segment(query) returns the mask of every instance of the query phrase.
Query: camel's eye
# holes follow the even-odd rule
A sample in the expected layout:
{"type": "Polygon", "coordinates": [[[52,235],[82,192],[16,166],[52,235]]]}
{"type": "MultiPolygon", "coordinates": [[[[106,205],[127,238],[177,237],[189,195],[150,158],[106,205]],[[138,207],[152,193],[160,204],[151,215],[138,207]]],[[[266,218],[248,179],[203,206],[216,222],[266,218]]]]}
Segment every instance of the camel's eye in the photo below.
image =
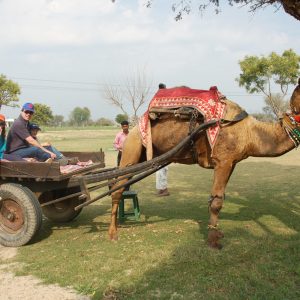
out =
{"type": "Polygon", "coordinates": [[[294,115],[299,115],[299,113],[294,107],[293,111],[294,115]]]}

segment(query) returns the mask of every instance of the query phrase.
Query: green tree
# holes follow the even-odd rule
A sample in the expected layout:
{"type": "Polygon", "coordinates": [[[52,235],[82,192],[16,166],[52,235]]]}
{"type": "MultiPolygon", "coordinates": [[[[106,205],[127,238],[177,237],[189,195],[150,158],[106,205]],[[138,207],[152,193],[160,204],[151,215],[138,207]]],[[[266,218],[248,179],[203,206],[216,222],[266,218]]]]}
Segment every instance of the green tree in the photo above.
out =
{"type": "Polygon", "coordinates": [[[46,105],[38,103],[36,103],[34,104],[35,112],[32,118],[31,122],[36,123],[40,125],[50,125],[53,119],[53,115],[52,111],[50,107],[46,105]]]}
{"type": "Polygon", "coordinates": [[[128,121],[128,115],[126,114],[119,114],[115,117],[115,121],[119,124],[121,124],[121,122],[126,121],[124,120],[128,121]]]}
{"type": "Polygon", "coordinates": [[[78,126],[82,126],[87,125],[90,120],[91,115],[90,110],[86,107],[83,108],[77,107],[71,112],[70,117],[70,123],[78,126]]]}
{"type": "Polygon", "coordinates": [[[7,106],[14,107],[18,106],[17,102],[19,101],[20,89],[19,85],[11,80],[7,79],[6,75],[0,74],[0,111],[2,106],[7,106]]]}
{"type": "Polygon", "coordinates": [[[64,123],[64,116],[60,115],[55,115],[54,114],[53,119],[51,123],[52,126],[62,126],[64,123]]]}
{"type": "Polygon", "coordinates": [[[102,117],[103,118],[99,118],[95,123],[95,125],[102,126],[113,126],[115,124],[112,120],[102,117]]]}
{"type": "Polygon", "coordinates": [[[279,104],[286,96],[290,85],[296,85],[300,72],[300,57],[291,49],[283,52],[281,56],[274,52],[273,52],[266,57],[264,56],[259,57],[257,56],[246,56],[243,60],[239,61],[239,64],[242,72],[236,80],[239,84],[239,86],[243,87],[250,93],[262,93],[266,96],[265,101],[266,105],[272,108],[277,116],[280,108],[284,107],[284,103],[279,104]],[[281,94],[275,95],[272,91],[274,84],[280,87],[281,94]]]}
{"type": "MultiPolygon", "coordinates": [[[[275,10],[279,10],[283,8],[285,12],[289,14],[298,20],[300,20],[300,0],[227,0],[227,3],[232,6],[234,5],[243,6],[248,6],[250,12],[255,12],[268,6],[271,6],[275,8],[275,10]]],[[[220,6],[221,0],[171,0],[170,3],[172,10],[175,14],[175,20],[177,21],[182,19],[184,15],[188,15],[193,9],[198,9],[202,12],[211,4],[214,8],[216,13],[219,13],[221,11],[220,6]]],[[[145,5],[150,8],[155,1],[155,0],[145,0],[145,5]]],[[[112,2],[117,2],[114,0],[112,0],[112,2]]]]}
{"type": "Polygon", "coordinates": [[[281,115],[281,112],[285,112],[289,109],[290,105],[288,100],[285,100],[282,94],[277,93],[273,95],[272,94],[272,99],[271,101],[269,97],[265,97],[264,100],[266,105],[263,108],[263,110],[266,120],[271,121],[276,121],[277,119],[277,115],[281,115]]]}

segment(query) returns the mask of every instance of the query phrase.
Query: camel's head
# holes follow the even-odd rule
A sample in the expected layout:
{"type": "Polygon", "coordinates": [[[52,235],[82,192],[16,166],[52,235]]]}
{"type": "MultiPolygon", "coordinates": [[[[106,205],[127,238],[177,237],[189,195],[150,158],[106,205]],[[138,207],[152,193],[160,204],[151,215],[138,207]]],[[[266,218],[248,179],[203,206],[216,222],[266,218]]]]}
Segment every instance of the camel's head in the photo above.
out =
{"type": "Polygon", "coordinates": [[[292,97],[291,95],[290,105],[292,112],[292,113],[296,114],[300,114],[300,77],[298,80],[298,84],[293,92],[292,97]]]}

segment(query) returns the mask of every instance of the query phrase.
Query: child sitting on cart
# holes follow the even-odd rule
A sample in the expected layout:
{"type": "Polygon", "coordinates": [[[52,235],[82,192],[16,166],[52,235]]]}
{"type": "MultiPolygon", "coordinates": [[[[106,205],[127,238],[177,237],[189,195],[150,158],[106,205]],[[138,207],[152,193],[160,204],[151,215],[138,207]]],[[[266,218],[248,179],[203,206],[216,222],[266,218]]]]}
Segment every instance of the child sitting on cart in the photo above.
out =
{"type": "MultiPolygon", "coordinates": [[[[43,147],[52,152],[56,154],[56,158],[62,167],[63,166],[69,164],[75,164],[79,161],[78,160],[77,158],[68,158],[64,156],[64,155],[48,142],[44,142],[46,143],[40,143],[43,147]]],[[[33,123],[29,123],[29,131],[32,137],[36,140],[38,140],[37,137],[38,132],[42,130],[41,129],[38,124],[33,123]]]]}

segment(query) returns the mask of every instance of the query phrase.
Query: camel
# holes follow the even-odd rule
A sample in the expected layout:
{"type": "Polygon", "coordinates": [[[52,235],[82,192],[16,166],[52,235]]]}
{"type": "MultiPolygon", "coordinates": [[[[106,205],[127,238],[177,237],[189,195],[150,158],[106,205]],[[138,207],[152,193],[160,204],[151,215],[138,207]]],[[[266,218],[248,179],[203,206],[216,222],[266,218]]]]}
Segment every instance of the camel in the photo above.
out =
{"type": "MultiPolygon", "coordinates": [[[[237,163],[249,157],[275,157],[280,156],[295,148],[300,142],[300,137],[295,134],[294,129],[300,128],[300,79],[299,77],[298,84],[293,93],[290,101],[291,113],[287,114],[276,123],[270,123],[262,122],[249,115],[237,122],[229,122],[221,126],[218,137],[212,150],[206,134],[202,133],[198,136],[194,144],[194,149],[187,149],[173,156],[169,161],[174,163],[191,164],[195,163],[204,168],[214,169],[214,175],[209,202],[208,245],[213,248],[221,249],[222,246],[220,240],[224,235],[218,227],[218,221],[225,195],[225,189],[231,175],[237,163]]],[[[151,127],[153,150],[153,155],[158,156],[168,151],[178,144],[189,132],[190,120],[179,120],[175,116],[167,115],[162,115],[162,117],[151,122],[151,127]]],[[[120,168],[136,164],[141,161],[145,160],[145,148],[143,147],[139,131],[136,125],[130,132],[124,146],[122,158],[120,164],[120,168]]],[[[117,214],[118,206],[124,187],[112,193],[112,204],[111,221],[108,232],[111,240],[117,240],[117,214]]],[[[225,99],[227,112],[233,115],[243,111],[237,104],[225,99]]],[[[123,184],[129,179],[124,179],[114,185],[116,186],[123,184]]]]}

